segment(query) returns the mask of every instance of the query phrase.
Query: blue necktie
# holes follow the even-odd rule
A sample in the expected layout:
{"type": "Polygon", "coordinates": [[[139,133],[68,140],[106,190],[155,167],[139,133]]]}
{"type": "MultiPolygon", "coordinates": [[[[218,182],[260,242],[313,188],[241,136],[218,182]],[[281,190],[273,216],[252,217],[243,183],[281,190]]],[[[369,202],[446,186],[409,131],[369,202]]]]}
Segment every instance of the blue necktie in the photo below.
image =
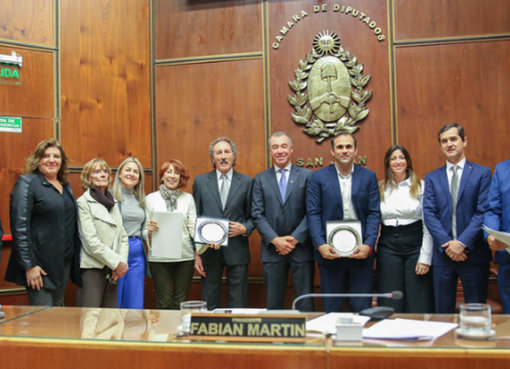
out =
{"type": "Polygon", "coordinates": [[[282,198],[282,202],[283,204],[285,203],[286,191],[287,183],[285,175],[286,169],[280,169],[281,176],[279,184],[279,187],[282,198]]]}

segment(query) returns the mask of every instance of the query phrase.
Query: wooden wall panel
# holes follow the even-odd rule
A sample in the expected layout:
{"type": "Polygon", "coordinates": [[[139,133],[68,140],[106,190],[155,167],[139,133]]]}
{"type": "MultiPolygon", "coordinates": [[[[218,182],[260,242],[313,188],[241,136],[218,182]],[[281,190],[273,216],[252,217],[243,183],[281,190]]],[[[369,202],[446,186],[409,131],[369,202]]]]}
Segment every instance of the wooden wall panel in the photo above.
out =
{"type": "Polygon", "coordinates": [[[149,0],[114,0],[105,2],[90,0],[77,2],[73,0],[63,0],[61,4],[61,70],[62,138],[63,144],[69,147],[69,155],[73,157],[80,166],[96,155],[103,158],[110,163],[119,163],[125,158],[131,155],[137,156],[145,167],[151,167],[150,78],[149,39],[149,0]]]}
{"type": "Polygon", "coordinates": [[[55,114],[55,107],[54,100],[55,96],[54,79],[54,52],[26,49],[18,47],[0,46],[0,54],[5,54],[10,55],[11,51],[15,51],[23,57],[22,77],[22,81],[21,85],[8,85],[0,84],[0,115],[36,118],[54,118],[55,114]]]}
{"type": "Polygon", "coordinates": [[[444,38],[498,34],[510,34],[510,2],[506,0],[494,0],[489,2],[476,0],[408,0],[406,1],[393,1],[395,18],[395,41],[418,39],[444,38]]]}
{"type": "Polygon", "coordinates": [[[158,67],[156,71],[156,121],[157,169],[164,161],[174,158],[181,160],[188,168],[192,177],[211,170],[212,166],[209,157],[209,144],[216,138],[223,135],[228,136],[236,143],[238,154],[236,170],[251,176],[255,175],[265,169],[265,148],[262,60],[246,60],[217,63],[198,64],[158,67]]]}
{"type": "Polygon", "coordinates": [[[167,59],[238,53],[258,52],[262,50],[262,28],[261,0],[200,1],[192,0],[155,0],[155,51],[156,59],[167,59]]]}
{"type": "MultiPolygon", "coordinates": [[[[337,2],[328,2],[326,11],[314,12],[314,6],[320,2],[298,1],[272,1],[269,5],[269,34],[270,44],[277,42],[276,37],[282,35],[280,31],[285,25],[289,30],[279,44],[279,49],[269,48],[270,71],[271,131],[283,130],[290,134],[294,143],[294,163],[296,158],[312,159],[323,158],[324,167],[332,161],[329,139],[320,145],[315,142],[319,137],[310,137],[302,132],[305,126],[294,123],[290,115],[296,110],[288,103],[288,96],[294,93],[289,86],[289,81],[295,80],[294,70],[298,68],[300,60],[305,60],[307,53],[311,53],[314,39],[320,32],[329,31],[337,34],[344,49],[348,50],[358,58],[358,63],[364,66],[363,75],[371,75],[371,80],[364,90],[373,90],[373,97],[365,104],[370,111],[368,117],[358,123],[359,130],[355,134],[358,141],[358,155],[367,157],[367,167],[382,175],[384,151],[391,145],[388,40],[380,42],[373,30],[379,26],[383,35],[388,36],[387,20],[385,2],[364,1],[356,1],[356,10],[363,13],[377,24],[373,29],[360,19],[360,12],[356,18],[351,14],[341,13],[341,6],[336,12],[333,6],[337,2]],[[299,15],[300,21],[292,20],[295,15],[299,15]],[[308,16],[302,16],[302,11],[306,12],[308,16]],[[289,27],[286,22],[290,22],[293,26],[289,27]]],[[[309,169],[320,169],[319,165],[309,169]]]]}
{"type": "Polygon", "coordinates": [[[31,44],[36,44],[46,46],[55,46],[55,0],[10,0],[8,1],[2,1],[0,15],[0,39],[31,44]]]}
{"type": "MultiPolygon", "coordinates": [[[[53,125],[53,121],[48,119],[39,119],[23,118],[22,124],[23,128],[23,133],[16,133],[0,132],[0,205],[0,218],[2,221],[2,227],[5,234],[10,234],[10,230],[8,214],[9,210],[9,197],[15,182],[18,178],[28,156],[35,148],[38,143],[45,139],[53,137],[54,132],[53,125]]],[[[1,273],[0,278],[4,278],[1,273]]]]}
{"type": "Polygon", "coordinates": [[[466,155],[469,160],[494,168],[496,163],[508,158],[508,141],[509,137],[508,120],[510,113],[507,98],[510,94],[510,75],[507,64],[510,57],[510,41],[494,41],[492,42],[401,48],[396,51],[397,75],[397,92],[398,110],[397,115],[399,143],[410,149],[416,171],[422,178],[428,172],[444,164],[445,160],[437,141],[437,132],[444,124],[455,122],[465,127],[468,140],[466,155]]]}

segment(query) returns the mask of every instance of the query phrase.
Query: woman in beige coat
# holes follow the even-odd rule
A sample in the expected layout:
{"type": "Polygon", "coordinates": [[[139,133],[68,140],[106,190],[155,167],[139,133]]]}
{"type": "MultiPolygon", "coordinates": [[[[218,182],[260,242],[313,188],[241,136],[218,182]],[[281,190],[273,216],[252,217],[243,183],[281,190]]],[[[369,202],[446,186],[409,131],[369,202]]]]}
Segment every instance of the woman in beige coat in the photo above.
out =
{"type": "Polygon", "coordinates": [[[82,187],[86,192],[78,199],[79,215],[79,235],[82,243],[80,269],[82,274],[83,286],[78,291],[78,305],[86,307],[117,307],[117,285],[118,279],[123,277],[128,269],[127,263],[129,250],[128,239],[122,224],[122,218],[116,201],[108,190],[111,174],[111,170],[105,161],[101,159],[93,159],[85,165],[81,174],[82,187]]]}

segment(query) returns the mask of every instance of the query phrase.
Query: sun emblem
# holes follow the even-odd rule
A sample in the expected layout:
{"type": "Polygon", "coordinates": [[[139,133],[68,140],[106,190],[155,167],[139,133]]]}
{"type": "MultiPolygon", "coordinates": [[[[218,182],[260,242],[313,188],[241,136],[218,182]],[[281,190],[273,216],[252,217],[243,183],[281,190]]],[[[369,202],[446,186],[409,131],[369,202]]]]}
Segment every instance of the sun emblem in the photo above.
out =
{"type": "Polygon", "coordinates": [[[327,29],[326,31],[320,32],[315,38],[313,42],[313,46],[315,53],[321,56],[327,55],[331,55],[335,54],[339,51],[340,45],[340,39],[334,31],[330,33],[327,29]]]}

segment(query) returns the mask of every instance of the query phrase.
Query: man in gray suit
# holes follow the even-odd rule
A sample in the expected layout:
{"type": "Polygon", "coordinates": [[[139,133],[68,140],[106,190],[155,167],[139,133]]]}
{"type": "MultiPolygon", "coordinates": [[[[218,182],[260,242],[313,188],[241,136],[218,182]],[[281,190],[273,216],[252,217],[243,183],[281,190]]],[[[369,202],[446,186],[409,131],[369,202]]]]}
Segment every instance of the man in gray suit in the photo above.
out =
{"type": "Polygon", "coordinates": [[[211,245],[201,256],[195,255],[195,268],[202,277],[202,299],[207,302],[207,306],[209,310],[220,307],[222,275],[225,267],[228,290],[228,307],[235,308],[242,308],[247,307],[247,289],[248,265],[250,261],[249,244],[248,238],[254,228],[251,216],[251,196],[253,179],[233,170],[236,161],[237,153],[236,147],[233,141],[226,137],[220,137],[211,142],[209,150],[210,158],[215,170],[196,177],[193,186],[193,194],[195,201],[198,215],[230,219],[228,246],[211,245]]]}
{"type": "MultiPolygon", "coordinates": [[[[293,147],[290,136],[283,132],[276,132],[269,138],[269,152],[272,158],[274,166],[259,174],[254,178],[252,209],[252,215],[254,223],[262,238],[262,250],[261,255],[266,292],[268,309],[283,309],[284,301],[288,278],[289,269],[291,274],[296,297],[313,292],[314,272],[314,261],[313,248],[308,230],[306,215],[306,192],[312,171],[292,165],[291,158],[293,147]]],[[[313,299],[305,299],[298,304],[299,311],[314,311],[313,299]]]]}

